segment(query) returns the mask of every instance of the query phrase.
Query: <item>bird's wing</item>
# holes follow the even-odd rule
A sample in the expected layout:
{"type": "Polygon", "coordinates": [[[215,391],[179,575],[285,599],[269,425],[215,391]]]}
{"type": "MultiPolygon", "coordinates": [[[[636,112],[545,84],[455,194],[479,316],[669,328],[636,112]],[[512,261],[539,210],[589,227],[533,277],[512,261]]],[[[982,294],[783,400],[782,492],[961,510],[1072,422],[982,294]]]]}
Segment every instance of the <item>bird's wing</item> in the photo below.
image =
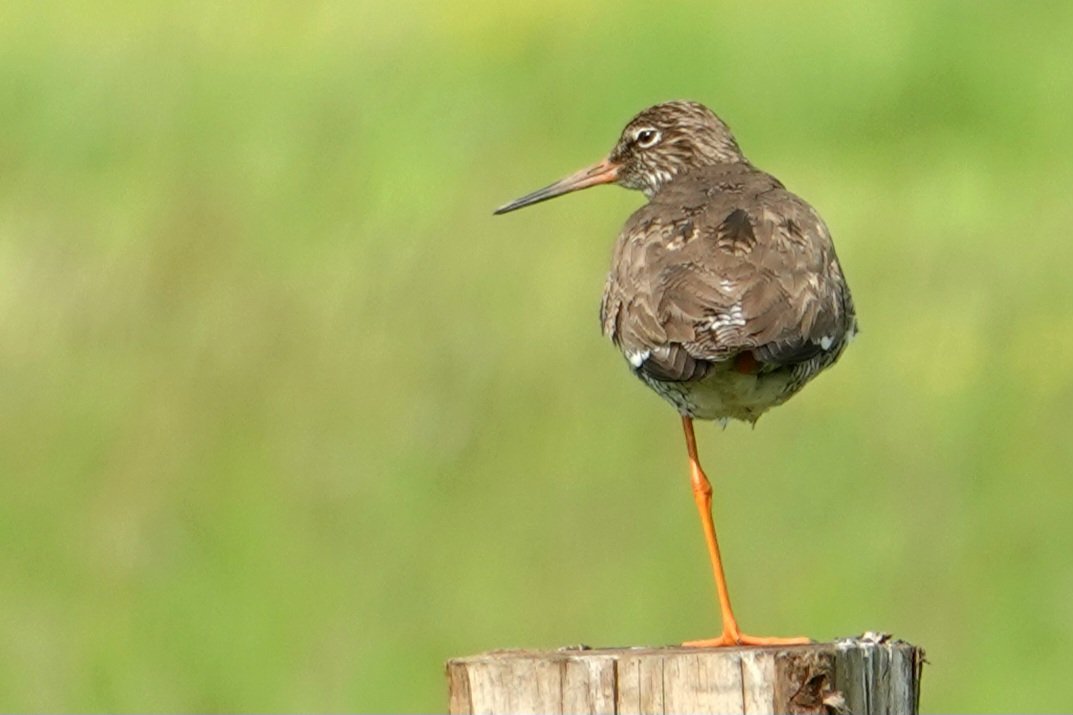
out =
{"type": "Polygon", "coordinates": [[[750,350],[762,370],[803,363],[827,351],[840,350],[854,323],[853,308],[826,225],[809,205],[768,177],[770,183],[761,190],[721,191],[691,205],[682,199],[696,198],[697,191],[658,196],[630,218],[619,238],[601,309],[604,333],[614,340],[635,368],[658,380],[685,381],[703,377],[711,364],[750,350]]]}

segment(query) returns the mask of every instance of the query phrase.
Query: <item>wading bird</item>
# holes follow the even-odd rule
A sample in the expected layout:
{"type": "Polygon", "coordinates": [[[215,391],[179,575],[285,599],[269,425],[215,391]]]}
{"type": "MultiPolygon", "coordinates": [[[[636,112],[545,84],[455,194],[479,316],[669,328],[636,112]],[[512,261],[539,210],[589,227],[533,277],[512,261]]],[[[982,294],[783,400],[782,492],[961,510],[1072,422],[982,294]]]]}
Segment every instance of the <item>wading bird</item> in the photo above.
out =
{"type": "Polygon", "coordinates": [[[772,176],[754,167],[744,156],[727,125],[708,108],[696,102],[671,101],[645,109],[628,123],[614,148],[604,160],[496,209],[497,215],[594,185],[612,183],[644,192],[649,201],[628,219],[616,242],[600,310],[603,333],[621,350],[631,371],[678,410],[683,425],[693,491],[711,561],[722,618],[722,634],[717,638],[686,643],[695,646],[780,645],[810,642],[805,638],[757,637],[741,633],[732,610],[711,512],[711,486],[698,458],[692,420],[742,420],[754,423],[765,411],[786,401],[822,370],[835,362],[856,331],[855,311],[828,229],[816,211],[772,176]]]}

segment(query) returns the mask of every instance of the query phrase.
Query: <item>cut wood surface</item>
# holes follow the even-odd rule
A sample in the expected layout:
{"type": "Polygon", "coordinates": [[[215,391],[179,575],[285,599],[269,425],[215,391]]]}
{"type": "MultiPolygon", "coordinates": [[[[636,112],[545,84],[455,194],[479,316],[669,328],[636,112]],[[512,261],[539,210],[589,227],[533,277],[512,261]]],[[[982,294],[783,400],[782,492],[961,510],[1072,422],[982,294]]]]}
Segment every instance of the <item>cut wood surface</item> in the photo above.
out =
{"type": "Polygon", "coordinates": [[[802,646],[701,649],[680,647],[593,649],[582,647],[546,651],[502,650],[448,661],[449,711],[454,714],[566,713],[852,713],[856,715],[901,715],[917,713],[923,650],[881,634],[868,633],[860,637],[802,646]]]}

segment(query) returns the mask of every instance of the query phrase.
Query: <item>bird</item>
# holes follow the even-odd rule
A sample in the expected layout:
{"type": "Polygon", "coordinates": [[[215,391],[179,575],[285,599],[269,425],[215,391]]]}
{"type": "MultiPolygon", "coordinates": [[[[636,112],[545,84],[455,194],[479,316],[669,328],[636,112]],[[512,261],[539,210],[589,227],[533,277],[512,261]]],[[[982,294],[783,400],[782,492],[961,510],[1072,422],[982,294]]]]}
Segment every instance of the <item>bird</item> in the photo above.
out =
{"type": "Polygon", "coordinates": [[[693,420],[717,421],[724,426],[732,419],[753,423],[766,411],[785,402],[824,369],[836,362],[858,330],[851,294],[837,256],[830,231],[816,210],[773,176],[755,167],[744,155],[728,125],[704,104],[677,99],[652,106],[632,117],[605,159],[498,208],[494,214],[503,214],[585,188],[609,183],[643,192],[648,201],[629,217],[615,242],[600,308],[601,331],[621,352],[630,371],[677,409],[684,433],[692,491],[702,527],[716,589],[722,627],[719,637],[684,642],[687,647],[784,646],[811,643],[809,638],[752,636],[742,631],[733,612],[712,514],[712,486],[698,455],[693,420]]]}

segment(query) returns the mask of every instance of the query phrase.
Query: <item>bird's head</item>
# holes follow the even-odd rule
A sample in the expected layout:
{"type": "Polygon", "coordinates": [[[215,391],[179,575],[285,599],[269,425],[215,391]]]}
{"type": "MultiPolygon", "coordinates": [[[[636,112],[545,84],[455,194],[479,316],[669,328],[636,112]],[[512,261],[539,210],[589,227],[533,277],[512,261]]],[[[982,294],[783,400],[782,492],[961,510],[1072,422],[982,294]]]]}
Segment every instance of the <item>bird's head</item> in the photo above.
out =
{"type": "Polygon", "coordinates": [[[650,197],[677,175],[691,168],[724,163],[740,163],[746,161],[728,126],[713,112],[702,104],[689,101],[672,101],[653,106],[639,113],[627,124],[614,148],[606,158],[561,180],[500,207],[495,213],[500,214],[598,184],[616,183],[626,188],[640,190],[650,197]]]}
{"type": "Polygon", "coordinates": [[[687,101],[671,101],[651,107],[641,112],[627,124],[618,142],[608,157],[608,161],[618,167],[615,182],[626,188],[640,190],[650,196],[681,172],[691,168],[715,164],[743,162],[744,158],[728,126],[707,107],[699,103],[687,101]]]}

